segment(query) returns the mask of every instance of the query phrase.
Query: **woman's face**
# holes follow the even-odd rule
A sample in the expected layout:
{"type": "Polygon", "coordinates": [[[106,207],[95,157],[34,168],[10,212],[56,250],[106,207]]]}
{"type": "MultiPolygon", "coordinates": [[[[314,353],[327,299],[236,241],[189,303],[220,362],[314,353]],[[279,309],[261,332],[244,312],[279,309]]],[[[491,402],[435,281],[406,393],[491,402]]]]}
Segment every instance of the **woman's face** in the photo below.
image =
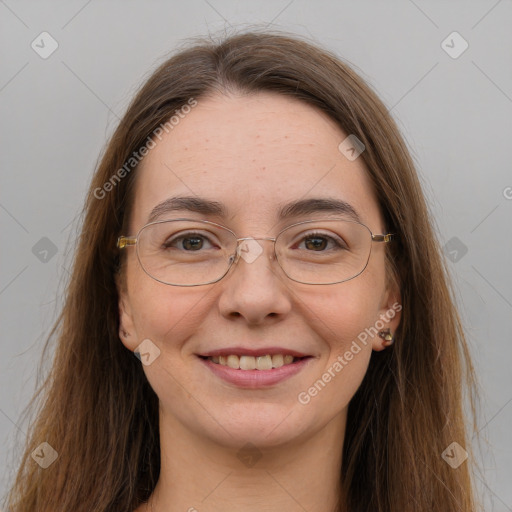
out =
{"type": "MultiPolygon", "coordinates": [[[[254,260],[242,259],[217,283],[192,287],[167,286],[149,277],[140,266],[134,248],[127,248],[124,285],[120,288],[120,310],[122,341],[132,352],[146,339],[160,350],[159,356],[143,368],[160,401],[161,423],[224,445],[239,447],[249,441],[263,447],[307,439],[332,421],[339,426],[344,424],[347,406],[365,376],[372,350],[382,350],[382,339],[365,331],[394,316],[385,326],[395,330],[400,316],[391,306],[399,300],[396,290],[386,289],[385,244],[373,242],[370,260],[364,272],[352,280],[333,285],[308,285],[289,280],[273,258],[272,241],[259,240],[262,251],[254,260]],[[234,370],[203,358],[218,350],[234,355],[296,353],[307,355],[292,372],[284,367],[270,370],[234,370]],[[277,378],[247,377],[235,378],[244,371],[274,373],[277,378]]],[[[184,217],[215,222],[227,226],[239,237],[274,237],[284,228],[296,222],[340,216],[331,212],[311,212],[282,220],[277,215],[283,204],[309,199],[334,199],[348,202],[373,233],[383,233],[384,225],[362,158],[348,159],[337,147],[347,136],[325,114],[304,103],[277,94],[262,93],[245,96],[215,96],[203,99],[147,153],[138,171],[129,235],[135,235],[149,220],[151,212],[169,198],[183,196],[222,204],[225,215],[159,208],[158,220],[184,217]]]]}

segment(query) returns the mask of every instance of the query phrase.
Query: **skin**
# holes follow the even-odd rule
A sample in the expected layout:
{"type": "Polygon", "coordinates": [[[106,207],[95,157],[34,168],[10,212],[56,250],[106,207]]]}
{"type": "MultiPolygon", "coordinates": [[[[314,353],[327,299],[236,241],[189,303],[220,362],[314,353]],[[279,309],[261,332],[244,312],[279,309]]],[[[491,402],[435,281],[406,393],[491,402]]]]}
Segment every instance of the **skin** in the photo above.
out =
{"type": "MultiPolygon", "coordinates": [[[[372,350],[383,350],[382,339],[375,335],[307,405],[300,404],[296,397],[319,379],[362,332],[400,301],[399,291],[386,286],[385,244],[373,243],[369,264],[362,274],[347,282],[326,286],[299,284],[287,278],[272,257],[272,242],[260,241],[264,251],[252,264],[241,259],[219,283],[188,288],[162,284],[151,278],[140,268],[134,247],[128,250],[123,282],[119,284],[120,338],[132,352],[147,337],[161,350],[160,356],[144,370],[160,401],[161,474],[148,508],[144,505],[137,510],[218,512],[227,510],[332,512],[336,504],[348,404],[366,373],[372,350]],[[301,372],[267,389],[242,389],[221,380],[202,364],[196,354],[237,345],[252,347],[284,346],[315,356],[301,372]],[[250,441],[262,457],[249,468],[236,455],[250,441]]],[[[134,235],[143,227],[153,206],[174,195],[196,195],[224,203],[229,213],[226,218],[176,211],[169,216],[210,220],[225,225],[241,237],[274,237],[288,224],[326,216],[320,213],[280,223],[275,216],[280,203],[312,197],[335,197],[350,202],[373,233],[385,233],[382,217],[362,157],[350,162],[337,148],[347,135],[323,113],[299,101],[271,93],[218,95],[203,99],[148,153],[139,169],[129,235],[134,235]]],[[[395,332],[400,320],[399,312],[385,326],[395,332]]]]}

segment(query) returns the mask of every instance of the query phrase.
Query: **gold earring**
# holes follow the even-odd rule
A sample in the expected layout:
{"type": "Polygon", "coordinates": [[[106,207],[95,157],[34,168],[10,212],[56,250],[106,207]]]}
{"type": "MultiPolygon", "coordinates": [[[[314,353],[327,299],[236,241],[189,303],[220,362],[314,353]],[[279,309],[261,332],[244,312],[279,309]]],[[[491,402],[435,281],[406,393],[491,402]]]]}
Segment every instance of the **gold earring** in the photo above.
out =
{"type": "Polygon", "coordinates": [[[392,345],[394,343],[395,339],[389,328],[386,329],[379,332],[379,336],[384,340],[382,343],[383,347],[388,347],[392,345]]]}

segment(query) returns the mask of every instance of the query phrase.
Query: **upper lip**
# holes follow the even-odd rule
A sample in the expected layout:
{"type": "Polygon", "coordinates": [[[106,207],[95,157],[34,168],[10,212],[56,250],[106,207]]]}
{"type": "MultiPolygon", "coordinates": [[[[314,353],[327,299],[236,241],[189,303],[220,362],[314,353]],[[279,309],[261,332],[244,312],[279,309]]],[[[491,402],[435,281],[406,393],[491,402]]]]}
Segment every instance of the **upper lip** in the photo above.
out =
{"type": "Polygon", "coordinates": [[[296,350],[280,347],[269,347],[254,349],[242,347],[232,347],[230,348],[225,348],[217,349],[203,353],[197,354],[202,357],[208,357],[236,355],[242,356],[242,355],[255,357],[269,355],[275,355],[279,354],[286,355],[291,355],[295,357],[306,357],[309,355],[296,350]]]}

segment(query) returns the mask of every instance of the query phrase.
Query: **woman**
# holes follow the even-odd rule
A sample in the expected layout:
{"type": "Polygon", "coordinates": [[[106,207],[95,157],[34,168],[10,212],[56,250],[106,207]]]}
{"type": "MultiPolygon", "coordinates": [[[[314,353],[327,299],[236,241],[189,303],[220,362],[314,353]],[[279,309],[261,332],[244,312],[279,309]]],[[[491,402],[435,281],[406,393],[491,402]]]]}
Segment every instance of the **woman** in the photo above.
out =
{"type": "Polygon", "coordinates": [[[45,395],[8,503],[9,511],[274,511],[476,511],[471,484],[462,401],[463,386],[473,384],[472,368],[448,278],[418,179],[404,142],[385,107],[360,77],[331,54],[296,38],[272,33],[245,33],[216,44],[204,42],[178,53],[159,67],[136,96],[112,138],[92,182],[65,307],[56,329],[58,342],[53,368],[42,390],[45,395]]]}

